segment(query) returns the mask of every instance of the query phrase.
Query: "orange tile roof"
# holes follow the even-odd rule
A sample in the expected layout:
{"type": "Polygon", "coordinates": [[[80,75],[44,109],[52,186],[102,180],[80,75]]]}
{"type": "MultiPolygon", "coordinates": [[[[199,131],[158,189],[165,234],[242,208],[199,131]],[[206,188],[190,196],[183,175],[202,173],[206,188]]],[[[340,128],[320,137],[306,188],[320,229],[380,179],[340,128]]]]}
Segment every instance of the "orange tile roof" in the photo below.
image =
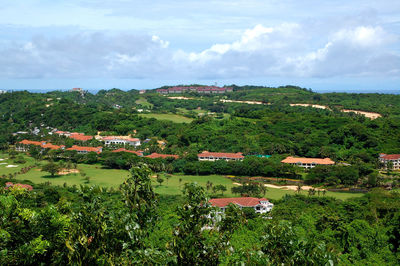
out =
{"type": "Polygon", "coordinates": [[[47,148],[53,150],[61,149],[62,148],[66,146],[61,145],[61,146],[50,144],[52,143],[49,143],[41,145],[43,148],[47,148]]]}
{"type": "Polygon", "coordinates": [[[124,140],[134,142],[136,141],[140,141],[140,139],[136,138],[123,137],[113,136],[106,136],[108,137],[103,137],[103,140],[124,140]]]}
{"type": "Polygon", "coordinates": [[[210,199],[209,202],[210,202],[212,206],[220,207],[224,207],[230,204],[231,203],[236,204],[243,207],[252,207],[256,206],[260,204],[260,201],[269,201],[265,198],[243,197],[240,197],[238,198],[224,198],[210,199]]]}
{"type": "Polygon", "coordinates": [[[120,148],[116,150],[111,151],[114,152],[124,152],[133,153],[137,155],[138,156],[143,156],[143,151],[135,151],[127,150],[124,148],[120,148]]]}
{"type": "Polygon", "coordinates": [[[288,163],[293,164],[299,163],[306,164],[313,164],[311,163],[326,165],[332,165],[336,163],[329,158],[320,159],[322,158],[308,158],[294,157],[290,156],[280,162],[284,163],[288,163]]]}
{"type": "Polygon", "coordinates": [[[85,141],[93,139],[93,136],[87,136],[83,133],[78,133],[74,132],[70,134],[69,138],[70,138],[80,141],[85,141]]]}
{"type": "Polygon", "coordinates": [[[244,157],[241,152],[235,153],[223,153],[211,152],[205,151],[199,154],[198,153],[198,157],[207,157],[224,158],[230,158],[243,159],[244,157]]]}
{"type": "Polygon", "coordinates": [[[24,140],[21,141],[17,143],[21,144],[26,145],[35,145],[40,146],[44,143],[46,142],[34,141],[32,141],[24,139],[24,140]]]}
{"type": "Polygon", "coordinates": [[[73,145],[72,147],[67,149],[68,150],[83,151],[92,152],[101,153],[102,149],[102,147],[88,147],[73,145]]]}
{"type": "Polygon", "coordinates": [[[180,158],[179,157],[178,155],[164,154],[153,153],[150,155],[145,156],[145,157],[153,159],[158,158],[165,158],[172,157],[176,159],[180,158]]]}

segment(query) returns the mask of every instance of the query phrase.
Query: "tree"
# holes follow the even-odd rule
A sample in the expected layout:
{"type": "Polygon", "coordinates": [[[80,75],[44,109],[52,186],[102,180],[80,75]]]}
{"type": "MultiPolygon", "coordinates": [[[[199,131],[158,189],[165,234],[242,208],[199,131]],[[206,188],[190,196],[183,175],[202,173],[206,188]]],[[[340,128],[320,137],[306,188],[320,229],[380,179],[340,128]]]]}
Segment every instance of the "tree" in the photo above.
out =
{"type": "Polygon", "coordinates": [[[221,191],[222,195],[223,195],[224,192],[228,190],[227,189],[226,186],[225,186],[221,184],[217,185],[213,187],[213,192],[215,188],[215,191],[221,191]]]}
{"type": "Polygon", "coordinates": [[[50,173],[52,177],[56,175],[55,174],[59,172],[61,168],[60,167],[59,165],[54,163],[55,162],[51,162],[47,164],[42,167],[41,171],[48,172],[50,173]]]}
{"type": "Polygon", "coordinates": [[[388,161],[386,164],[387,172],[388,176],[390,174],[393,169],[393,162],[392,161],[388,161]]]}
{"type": "Polygon", "coordinates": [[[159,175],[157,175],[157,179],[156,180],[159,184],[160,187],[161,185],[164,181],[164,179],[159,175]]]}

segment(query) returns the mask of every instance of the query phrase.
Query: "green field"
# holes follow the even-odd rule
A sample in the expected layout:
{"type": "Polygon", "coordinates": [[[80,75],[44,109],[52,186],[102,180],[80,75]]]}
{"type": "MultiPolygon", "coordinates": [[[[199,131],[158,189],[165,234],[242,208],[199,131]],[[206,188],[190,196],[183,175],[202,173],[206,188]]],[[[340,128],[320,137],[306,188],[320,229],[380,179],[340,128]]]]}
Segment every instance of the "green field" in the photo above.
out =
{"type": "MultiPolygon", "coordinates": [[[[80,173],[75,173],[51,177],[49,173],[40,171],[40,166],[32,169],[27,174],[18,175],[16,179],[23,180],[29,180],[36,184],[48,182],[54,185],[62,185],[65,183],[70,186],[83,184],[92,185],[97,185],[103,187],[118,187],[129,175],[128,170],[106,169],[101,168],[101,165],[94,165],[78,164],[77,169],[80,173]],[[91,178],[88,184],[85,177],[91,178]],[[85,176],[81,175],[81,173],[87,174],[85,176]]],[[[182,175],[173,175],[168,179],[163,175],[164,181],[161,186],[156,181],[155,175],[151,178],[156,192],[165,195],[180,195],[185,183],[196,182],[201,186],[206,188],[206,183],[209,181],[216,185],[220,184],[226,186],[227,190],[223,196],[234,197],[238,196],[231,193],[231,188],[235,185],[233,181],[223,176],[217,175],[200,176],[182,175]]],[[[7,154],[0,154],[0,159],[4,159],[0,163],[5,163],[0,165],[0,176],[4,174],[7,175],[11,173],[17,172],[23,167],[34,164],[34,159],[25,155],[24,157],[27,161],[27,163],[14,168],[7,168],[4,166],[11,164],[17,165],[13,161],[9,159],[7,154]]],[[[287,194],[294,194],[297,192],[273,188],[268,188],[265,197],[272,199],[279,199],[287,194]]],[[[327,192],[326,196],[331,196],[340,199],[344,199],[361,196],[364,194],[358,193],[327,192]]],[[[306,190],[300,193],[307,195],[306,190]]],[[[43,164],[47,163],[45,160],[40,163],[43,164]]]]}
{"type": "Polygon", "coordinates": [[[139,114],[140,116],[148,118],[154,118],[160,120],[166,120],[171,121],[177,123],[188,123],[192,122],[193,119],[185,117],[180,115],[172,114],[155,114],[152,113],[148,114],[139,114]]]}
{"type": "Polygon", "coordinates": [[[139,99],[135,101],[135,103],[144,107],[145,108],[151,109],[153,106],[154,105],[150,103],[144,98],[143,97],[139,98],[139,99]]]}

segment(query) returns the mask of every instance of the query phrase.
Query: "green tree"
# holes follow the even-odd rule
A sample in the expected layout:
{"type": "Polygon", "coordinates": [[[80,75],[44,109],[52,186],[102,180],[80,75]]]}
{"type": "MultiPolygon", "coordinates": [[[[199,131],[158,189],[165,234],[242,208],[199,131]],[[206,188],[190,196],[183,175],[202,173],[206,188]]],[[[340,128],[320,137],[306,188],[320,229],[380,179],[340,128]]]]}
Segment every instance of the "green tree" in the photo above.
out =
{"type": "Polygon", "coordinates": [[[60,170],[61,169],[59,165],[53,162],[51,162],[47,164],[42,167],[41,171],[47,172],[51,174],[51,176],[55,176],[55,174],[57,174],[60,170]]]}

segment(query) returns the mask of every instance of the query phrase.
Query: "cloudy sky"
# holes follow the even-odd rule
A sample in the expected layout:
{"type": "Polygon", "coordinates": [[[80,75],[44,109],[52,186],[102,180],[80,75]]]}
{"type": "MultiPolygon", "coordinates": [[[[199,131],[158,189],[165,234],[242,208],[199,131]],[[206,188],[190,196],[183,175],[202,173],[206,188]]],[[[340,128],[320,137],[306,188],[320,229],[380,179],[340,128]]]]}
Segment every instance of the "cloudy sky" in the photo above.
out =
{"type": "Polygon", "coordinates": [[[151,1],[127,0],[112,0],[108,1],[80,0],[59,1],[49,0],[0,0],[0,89],[68,89],[72,87],[82,87],[88,89],[118,88],[129,89],[153,88],[166,84],[200,83],[205,84],[253,84],[270,86],[292,84],[318,90],[345,91],[376,91],[380,92],[400,90],[400,0],[334,0],[326,1],[314,0],[155,0],[151,1]]]}

